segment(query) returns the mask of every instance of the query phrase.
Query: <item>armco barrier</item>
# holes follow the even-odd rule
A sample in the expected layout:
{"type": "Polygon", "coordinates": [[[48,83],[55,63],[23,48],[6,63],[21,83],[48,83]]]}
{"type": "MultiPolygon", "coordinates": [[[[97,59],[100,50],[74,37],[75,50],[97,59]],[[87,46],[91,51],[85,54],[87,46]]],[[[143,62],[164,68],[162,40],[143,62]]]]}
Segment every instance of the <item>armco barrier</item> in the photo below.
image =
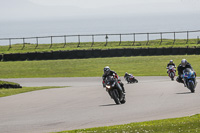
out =
{"type": "Polygon", "coordinates": [[[0,55],[0,61],[2,61],[3,57],[3,55],[0,55]]]}
{"type": "Polygon", "coordinates": [[[72,59],[91,58],[110,57],[132,56],[142,56],[161,55],[175,55],[196,54],[200,54],[200,48],[195,48],[197,47],[191,48],[185,47],[187,48],[150,48],[128,49],[116,49],[96,50],[80,50],[68,51],[42,52],[26,53],[22,53],[6,54],[0,55],[0,60],[5,61],[15,61],[34,60],[45,60],[64,59],[72,59]]]}
{"type": "Polygon", "coordinates": [[[200,53],[200,48],[195,48],[195,54],[199,55],[200,53]]]}
{"type": "Polygon", "coordinates": [[[6,61],[19,61],[20,59],[20,54],[19,53],[16,53],[12,54],[5,54],[3,55],[3,59],[1,60],[6,61]]]}

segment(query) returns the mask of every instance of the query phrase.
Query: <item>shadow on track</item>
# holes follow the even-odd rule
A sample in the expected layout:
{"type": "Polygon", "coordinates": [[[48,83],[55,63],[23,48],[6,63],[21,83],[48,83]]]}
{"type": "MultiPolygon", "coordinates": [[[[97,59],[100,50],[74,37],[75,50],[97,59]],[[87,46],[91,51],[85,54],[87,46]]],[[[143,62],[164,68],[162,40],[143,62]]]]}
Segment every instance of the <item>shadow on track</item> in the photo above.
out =
{"type": "Polygon", "coordinates": [[[107,104],[105,105],[99,105],[100,107],[107,106],[114,106],[118,104],[107,104]]]}
{"type": "Polygon", "coordinates": [[[183,92],[181,93],[175,93],[178,94],[193,94],[190,92],[183,92]]]}

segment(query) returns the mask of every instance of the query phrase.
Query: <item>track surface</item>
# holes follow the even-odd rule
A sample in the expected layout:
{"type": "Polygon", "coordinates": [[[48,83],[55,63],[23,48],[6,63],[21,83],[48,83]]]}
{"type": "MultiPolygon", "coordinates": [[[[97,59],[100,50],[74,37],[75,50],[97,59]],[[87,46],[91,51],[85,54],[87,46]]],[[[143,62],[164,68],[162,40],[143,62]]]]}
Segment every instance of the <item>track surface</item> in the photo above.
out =
{"type": "Polygon", "coordinates": [[[169,118],[185,116],[200,113],[200,86],[197,85],[195,93],[190,93],[190,91],[181,84],[170,80],[169,77],[137,77],[140,83],[128,84],[122,79],[126,89],[126,96],[127,102],[123,105],[115,105],[113,101],[102,86],[100,77],[96,77],[94,78],[57,78],[15,79],[2,79],[7,81],[11,81],[19,83],[23,86],[71,86],[71,87],[43,90],[25,93],[6,97],[0,98],[0,132],[3,133],[28,133],[26,132],[41,133],[52,132],[83,128],[105,126],[135,122],[169,118]]]}

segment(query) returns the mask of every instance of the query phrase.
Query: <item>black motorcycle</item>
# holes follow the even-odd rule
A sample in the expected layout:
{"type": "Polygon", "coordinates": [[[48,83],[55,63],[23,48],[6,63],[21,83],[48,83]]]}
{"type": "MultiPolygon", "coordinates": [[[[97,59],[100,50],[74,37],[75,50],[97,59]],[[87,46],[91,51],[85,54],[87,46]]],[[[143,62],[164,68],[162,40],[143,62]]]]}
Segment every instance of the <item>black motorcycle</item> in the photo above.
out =
{"type": "Polygon", "coordinates": [[[118,79],[117,79],[112,76],[108,76],[105,81],[105,84],[106,90],[114,101],[115,101],[116,104],[124,104],[126,102],[125,95],[120,88],[121,88],[120,84],[117,82],[119,82],[118,79]]]}

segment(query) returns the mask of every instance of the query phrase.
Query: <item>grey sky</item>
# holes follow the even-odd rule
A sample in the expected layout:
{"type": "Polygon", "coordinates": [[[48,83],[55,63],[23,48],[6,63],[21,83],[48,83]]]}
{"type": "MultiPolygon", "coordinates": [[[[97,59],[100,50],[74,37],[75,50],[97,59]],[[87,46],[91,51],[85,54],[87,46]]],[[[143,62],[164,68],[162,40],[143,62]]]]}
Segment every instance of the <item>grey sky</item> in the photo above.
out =
{"type": "Polygon", "coordinates": [[[91,18],[121,16],[128,16],[130,15],[135,16],[147,14],[151,15],[162,14],[189,13],[200,13],[200,8],[197,6],[200,5],[200,0],[0,0],[0,15],[1,17],[0,21],[9,21],[20,20],[24,21],[35,20],[55,19],[60,18],[60,19],[65,18],[91,18]]]}

